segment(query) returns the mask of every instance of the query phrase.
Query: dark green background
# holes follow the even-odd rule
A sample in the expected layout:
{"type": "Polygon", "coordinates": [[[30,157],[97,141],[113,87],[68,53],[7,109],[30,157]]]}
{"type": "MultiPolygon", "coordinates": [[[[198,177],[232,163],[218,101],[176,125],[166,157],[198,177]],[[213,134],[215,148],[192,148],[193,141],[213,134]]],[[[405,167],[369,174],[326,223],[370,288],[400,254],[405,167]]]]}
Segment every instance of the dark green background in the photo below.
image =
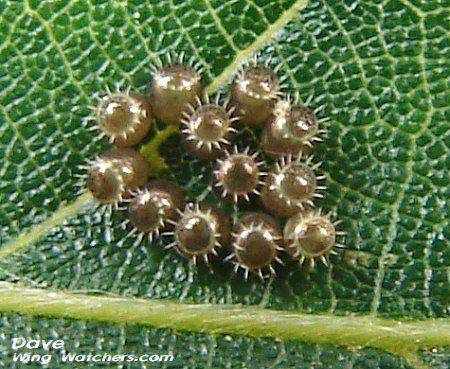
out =
{"type": "MultiPolygon", "coordinates": [[[[325,106],[321,116],[330,118],[324,142],[314,147],[315,161],[321,161],[328,188],[319,206],[335,213],[346,233],[346,250],[331,258],[331,266],[309,270],[290,263],[285,267],[277,267],[278,277],[266,285],[255,277],[246,282],[225,265],[215,264],[213,276],[206,268],[189,269],[187,262],[172,252],[163,250],[159,242],[139,244],[118,226],[125,216],[122,212],[104,218],[92,205],[52,230],[38,242],[0,261],[1,279],[70,290],[98,291],[123,295],[200,302],[258,304],[271,308],[338,314],[351,312],[401,318],[427,318],[448,316],[450,248],[449,213],[450,119],[450,74],[449,1],[316,1],[312,1],[260,50],[261,61],[271,56],[274,64],[281,63],[280,75],[286,75],[289,92],[299,91],[304,100],[312,94],[311,107],[325,106]]],[[[74,175],[82,172],[77,166],[109,146],[86,128],[91,127],[89,105],[95,105],[95,96],[118,82],[144,93],[153,61],[171,51],[182,51],[202,62],[207,84],[234,60],[238,51],[246,48],[290,7],[294,1],[209,1],[209,7],[205,0],[128,2],[91,1],[15,2],[1,0],[0,105],[0,156],[0,234],[2,245],[33,225],[44,221],[64,203],[74,201],[81,182],[74,175]]],[[[206,352],[227,367],[240,367],[242,354],[250,367],[261,358],[282,356],[286,363],[323,368],[340,368],[337,356],[341,355],[348,368],[402,367],[402,360],[370,349],[361,351],[325,346],[235,337],[239,351],[230,344],[222,349],[222,337],[60,320],[32,318],[3,313],[1,344],[8,349],[8,336],[15,329],[25,335],[48,335],[66,335],[83,350],[92,349],[92,341],[78,338],[82,327],[89,326],[90,335],[111,339],[110,351],[133,347],[136,336],[169,337],[186,367],[192,367],[204,340],[206,352]],[[299,359],[299,352],[305,352],[305,359],[299,359]]],[[[171,169],[161,175],[182,183],[193,201],[201,197],[216,202],[215,196],[208,192],[210,166],[187,159],[177,148],[174,136],[162,151],[171,169]]],[[[443,369],[446,353],[423,353],[424,361],[443,369]]],[[[257,136],[244,130],[239,139],[257,149],[257,136]]],[[[284,367],[274,360],[254,367],[284,367]]],[[[138,343],[135,350],[145,350],[138,343]]]]}

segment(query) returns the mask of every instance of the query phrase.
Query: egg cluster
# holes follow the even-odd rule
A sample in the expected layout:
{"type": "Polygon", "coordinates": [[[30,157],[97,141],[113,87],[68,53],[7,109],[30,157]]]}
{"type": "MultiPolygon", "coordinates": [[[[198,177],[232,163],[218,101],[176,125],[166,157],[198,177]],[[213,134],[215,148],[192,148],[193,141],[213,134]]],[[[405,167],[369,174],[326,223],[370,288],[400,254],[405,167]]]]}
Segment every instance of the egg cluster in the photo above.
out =
{"type": "Polygon", "coordinates": [[[314,199],[321,196],[326,187],[320,184],[324,177],[316,174],[319,164],[314,164],[310,152],[323,131],[318,125],[324,120],[318,118],[317,113],[299,102],[299,97],[292,98],[282,93],[282,85],[275,69],[253,62],[241,66],[232,80],[225,97],[217,96],[213,99],[204,93],[200,68],[192,62],[186,63],[181,59],[154,67],[146,95],[117,91],[101,98],[96,111],[96,121],[100,132],[116,147],[92,159],[87,171],[87,188],[99,203],[107,205],[123,204],[127,207],[129,221],[134,228],[134,233],[167,239],[166,246],[195,262],[207,262],[212,258],[223,259],[234,263],[236,271],[243,268],[246,279],[250,271],[262,277],[275,273],[274,263],[283,264],[282,257],[288,257],[303,263],[306,259],[313,265],[316,258],[327,264],[327,255],[340,245],[336,240],[341,233],[335,229],[338,222],[332,222],[327,214],[314,208],[314,199]],[[182,147],[193,160],[214,161],[215,167],[211,174],[212,188],[223,201],[234,203],[236,207],[248,201],[265,211],[245,213],[231,225],[226,213],[215,204],[189,202],[179,184],[160,179],[149,180],[149,167],[153,164],[147,162],[134,147],[147,137],[154,118],[166,125],[179,127],[182,147]],[[233,143],[242,126],[259,134],[261,152],[252,152],[249,147],[241,148],[233,143]]]}

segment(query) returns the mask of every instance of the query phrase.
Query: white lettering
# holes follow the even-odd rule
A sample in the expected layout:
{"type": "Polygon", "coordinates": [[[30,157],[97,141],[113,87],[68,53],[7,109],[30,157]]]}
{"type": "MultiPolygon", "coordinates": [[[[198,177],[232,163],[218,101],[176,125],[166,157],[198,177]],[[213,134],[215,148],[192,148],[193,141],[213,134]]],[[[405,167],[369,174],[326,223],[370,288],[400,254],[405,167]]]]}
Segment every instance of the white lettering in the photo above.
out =
{"type": "Polygon", "coordinates": [[[13,360],[14,362],[18,361],[23,363],[36,362],[43,364],[48,364],[50,363],[52,359],[52,355],[48,354],[44,355],[35,354],[31,355],[30,353],[19,353],[21,354],[16,353],[15,355],[14,353],[13,360]]]}
{"type": "Polygon", "coordinates": [[[66,353],[68,354],[62,354],[61,356],[61,360],[64,362],[68,362],[66,361],[73,362],[76,354],[72,353],[66,353]]]}
{"type": "Polygon", "coordinates": [[[49,364],[51,362],[52,356],[49,354],[45,354],[47,355],[42,355],[40,359],[40,363],[43,364],[49,364]]]}
{"type": "Polygon", "coordinates": [[[75,356],[75,361],[80,362],[86,361],[86,355],[80,354],[75,356]]]}
{"type": "Polygon", "coordinates": [[[39,347],[39,340],[28,340],[26,344],[26,347],[30,349],[35,349],[39,347]]]}
{"type": "Polygon", "coordinates": [[[163,355],[159,355],[159,359],[160,359],[159,361],[161,362],[166,361],[164,362],[170,361],[170,362],[174,360],[174,356],[170,354],[165,354],[167,355],[161,354],[163,355]]]}
{"type": "Polygon", "coordinates": [[[19,353],[21,354],[15,353],[13,357],[13,360],[14,362],[19,361],[23,363],[28,363],[30,359],[31,355],[32,354],[26,353],[19,353]]]}
{"type": "Polygon", "coordinates": [[[112,357],[112,361],[114,362],[118,362],[123,361],[122,355],[115,355],[112,357]]]}
{"type": "Polygon", "coordinates": [[[48,341],[42,340],[42,346],[45,350],[49,350],[50,348],[55,349],[59,349],[64,347],[64,341],[62,340],[56,340],[54,341],[50,340],[48,341]]]}
{"type": "Polygon", "coordinates": [[[132,354],[128,355],[119,354],[115,355],[111,355],[106,353],[100,354],[82,354],[69,353],[65,354],[61,354],[61,361],[64,362],[130,362],[134,361],[147,362],[169,362],[174,360],[174,356],[170,354],[163,355],[159,355],[155,354],[150,356],[151,355],[146,354],[138,356],[132,354]]]}
{"type": "Polygon", "coordinates": [[[22,337],[16,337],[12,339],[12,346],[11,346],[13,350],[15,350],[19,348],[24,347],[26,343],[26,339],[22,337]]]}
{"type": "Polygon", "coordinates": [[[139,358],[139,361],[144,362],[148,361],[148,359],[149,355],[147,354],[143,354],[145,355],[141,355],[139,358]]]}
{"type": "Polygon", "coordinates": [[[51,349],[60,349],[64,348],[64,340],[27,340],[22,337],[14,337],[12,340],[12,344],[11,346],[14,350],[25,347],[29,349],[36,349],[40,347],[47,351],[51,349]]]}

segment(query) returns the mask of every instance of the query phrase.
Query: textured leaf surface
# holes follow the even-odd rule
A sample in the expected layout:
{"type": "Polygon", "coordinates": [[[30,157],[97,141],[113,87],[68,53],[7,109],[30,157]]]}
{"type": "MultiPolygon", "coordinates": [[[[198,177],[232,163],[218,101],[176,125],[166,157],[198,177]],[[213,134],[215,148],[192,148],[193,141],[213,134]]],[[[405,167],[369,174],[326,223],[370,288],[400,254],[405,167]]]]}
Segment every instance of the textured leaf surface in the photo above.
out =
{"type": "MultiPolygon", "coordinates": [[[[369,1],[313,1],[297,14],[301,1],[192,1],[66,2],[12,2],[0,0],[0,29],[4,36],[0,56],[0,129],[2,162],[0,166],[0,239],[0,277],[4,280],[59,289],[95,291],[117,295],[195,302],[256,304],[268,308],[335,315],[353,313],[404,319],[446,317],[449,311],[450,209],[450,126],[450,49],[448,1],[385,1],[375,4],[369,1]],[[151,63],[171,50],[182,51],[202,62],[210,89],[223,88],[236,65],[259,47],[262,61],[270,56],[274,63],[281,63],[280,74],[287,75],[290,92],[299,91],[303,100],[312,95],[312,107],[324,106],[321,116],[330,118],[324,142],[315,148],[315,160],[321,161],[328,188],[321,206],[343,220],[347,250],[331,260],[331,267],[310,270],[291,264],[278,269],[278,277],[265,284],[251,277],[248,283],[235,276],[228,265],[215,265],[213,275],[204,267],[192,268],[183,260],[162,248],[160,243],[139,242],[118,225],[125,219],[125,214],[102,215],[86,198],[78,199],[78,166],[108,146],[88,130],[89,105],[95,104],[95,95],[120,82],[144,93],[151,63]],[[42,237],[34,237],[39,225],[43,224],[42,237]],[[67,206],[74,201],[88,206],[67,206]]],[[[5,351],[16,324],[23,335],[62,336],[85,351],[95,346],[90,340],[78,342],[78,332],[85,327],[101,342],[107,341],[111,351],[144,350],[140,342],[159,342],[163,351],[181,352],[183,366],[194,367],[195,357],[205,362],[196,367],[257,367],[262,358],[269,360],[265,367],[293,366],[297,359],[307,368],[341,367],[341,357],[348,368],[405,367],[404,358],[370,349],[360,350],[287,341],[282,342],[237,336],[228,341],[221,336],[96,323],[24,317],[6,313],[1,321],[5,351]]],[[[178,137],[172,136],[161,151],[170,169],[161,174],[184,185],[191,199],[217,200],[209,188],[210,166],[187,159],[177,147],[178,137]]],[[[447,348],[420,352],[420,360],[436,368],[444,368],[448,358],[447,348]]],[[[257,149],[257,134],[244,130],[239,140],[257,149]]]]}
{"type": "MultiPolygon", "coordinates": [[[[300,344],[294,341],[277,341],[270,339],[252,339],[240,336],[209,335],[190,333],[181,334],[165,329],[153,329],[129,326],[120,327],[116,325],[64,320],[65,319],[39,319],[12,315],[8,315],[0,321],[7,331],[15,334],[7,333],[5,343],[18,335],[31,339],[48,339],[49,337],[63,339],[67,342],[63,350],[53,351],[52,364],[56,367],[70,367],[70,364],[61,364],[61,354],[73,352],[88,354],[95,346],[95,352],[138,354],[172,354],[177,358],[171,363],[156,363],[145,366],[133,366],[133,368],[250,368],[280,368],[293,367],[293,363],[298,363],[298,368],[324,368],[332,361],[341,367],[352,369],[361,368],[373,369],[384,368],[394,368],[403,369],[410,368],[402,359],[371,348],[361,350],[347,349],[329,345],[300,344]],[[77,335],[81,331],[85,332],[86,339],[79,343],[77,335]],[[34,334],[29,333],[30,328],[34,334]]],[[[14,353],[7,344],[0,343],[0,348],[6,358],[11,359],[14,353]]],[[[82,364],[87,368],[97,368],[96,364],[82,364]]],[[[19,363],[8,367],[13,368],[23,368],[19,363]]],[[[45,350],[36,350],[36,353],[45,354],[45,350]]]]}

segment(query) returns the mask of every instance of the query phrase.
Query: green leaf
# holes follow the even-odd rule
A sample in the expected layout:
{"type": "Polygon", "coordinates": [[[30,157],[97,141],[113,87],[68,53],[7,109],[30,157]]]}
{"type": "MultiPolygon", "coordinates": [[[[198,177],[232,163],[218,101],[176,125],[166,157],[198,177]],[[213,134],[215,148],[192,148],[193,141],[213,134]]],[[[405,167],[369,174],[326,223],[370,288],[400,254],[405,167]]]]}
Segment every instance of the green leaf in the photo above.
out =
{"type": "MultiPolygon", "coordinates": [[[[214,0],[109,2],[105,1],[0,1],[2,43],[0,57],[0,129],[2,161],[0,165],[0,279],[0,366],[22,368],[21,363],[12,364],[11,338],[18,336],[46,339],[64,338],[66,351],[81,353],[174,353],[173,363],[143,364],[139,367],[356,368],[446,368],[450,359],[449,285],[450,152],[450,55],[449,4],[448,0],[324,1],[263,0],[223,2],[214,0]],[[298,91],[304,101],[312,95],[311,107],[324,106],[320,116],[331,119],[323,124],[328,132],[322,143],[314,147],[315,160],[321,161],[328,188],[319,206],[335,213],[346,233],[346,249],[330,259],[330,265],[310,269],[291,263],[278,268],[278,276],[264,283],[255,277],[245,281],[226,264],[213,265],[213,274],[205,266],[194,267],[156,242],[141,241],[119,226],[126,216],[123,212],[101,212],[89,195],[80,191],[84,184],[75,176],[84,172],[79,166],[109,146],[91,131],[90,106],[95,105],[97,95],[119,83],[145,93],[152,63],[172,50],[202,62],[208,93],[224,90],[237,66],[257,53],[260,59],[282,65],[278,74],[287,76],[288,91],[298,91]]],[[[155,127],[152,138],[141,150],[160,164],[159,176],[175,180],[184,186],[191,199],[218,202],[208,185],[211,165],[192,161],[180,151],[177,136],[155,127]]],[[[238,142],[258,148],[258,132],[242,131],[238,142]]],[[[59,366],[59,353],[54,353],[53,364],[59,366]]],[[[27,367],[42,367],[37,362],[27,367]]]]}
{"type": "MultiPolygon", "coordinates": [[[[73,321],[65,319],[43,319],[24,316],[12,315],[0,322],[7,331],[4,343],[0,342],[0,348],[6,359],[10,360],[14,353],[8,346],[11,339],[19,334],[29,339],[40,339],[59,338],[65,340],[64,350],[52,352],[52,363],[55,367],[70,368],[70,364],[61,365],[61,355],[68,353],[118,353],[139,355],[150,354],[174,354],[174,361],[170,363],[165,362],[149,364],[138,367],[157,368],[233,368],[246,367],[250,369],[265,368],[315,368],[328,367],[331,362],[337,367],[347,367],[372,369],[385,368],[407,369],[411,368],[400,358],[389,355],[382,351],[370,348],[356,350],[327,344],[321,345],[306,343],[300,343],[291,340],[277,341],[270,339],[256,339],[243,336],[221,335],[209,335],[189,332],[181,334],[167,329],[150,328],[137,326],[121,326],[105,323],[95,323],[88,321],[73,321]],[[79,343],[78,332],[85,332],[85,339],[79,343]]],[[[99,368],[98,364],[83,364],[82,368],[99,368]]],[[[442,354],[431,357],[430,362],[438,362],[442,354]]],[[[42,354],[48,353],[41,349],[32,352],[42,354]]],[[[19,365],[12,365],[8,368],[24,368],[19,365]]],[[[435,366],[435,368],[442,368],[446,366],[435,366]]],[[[32,367],[31,363],[26,367],[32,367]]]]}

